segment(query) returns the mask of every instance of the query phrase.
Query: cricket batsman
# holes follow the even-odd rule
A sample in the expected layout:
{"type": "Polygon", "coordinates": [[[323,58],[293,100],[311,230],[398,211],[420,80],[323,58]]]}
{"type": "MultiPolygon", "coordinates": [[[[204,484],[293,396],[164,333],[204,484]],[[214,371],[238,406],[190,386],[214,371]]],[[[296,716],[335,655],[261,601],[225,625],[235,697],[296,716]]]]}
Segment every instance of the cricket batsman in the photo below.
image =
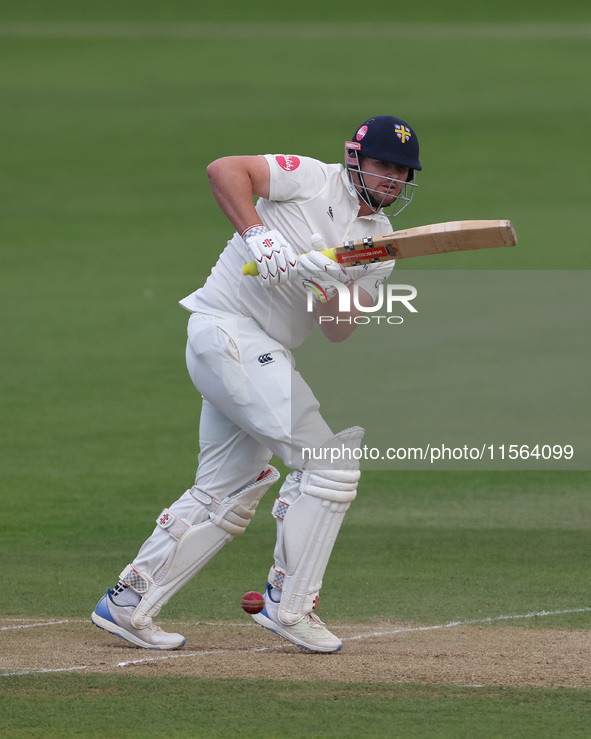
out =
{"type": "Polygon", "coordinates": [[[347,317],[339,313],[338,291],[358,285],[358,303],[369,308],[392,271],[393,261],[343,268],[320,252],[325,246],[391,231],[390,221],[412,201],[415,172],[420,169],[418,137],[409,124],[397,117],[375,116],[364,122],[345,145],[345,166],[294,155],[231,156],[215,160],[207,169],[213,195],[235,231],[203,286],[179,302],[190,313],[186,354],[187,370],[202,399],[198,465],[194,485],[156,517],[156,526],[132,562],[123,569],[114,588],[107,590],[92,614],[93,623],[143,649],[174,650],[184,646],[184,636],[166,632],[153,621],[165,604],[228,542],[244,533],[263,495],[281,476],[269,463],[274,454],[290,469],[278,492],[272,511],[277,523],[277,538],[264,595],[264,609],[252,616],[257,623],[298,646],[317,652],[340,651],[343,642],[327,629],[315,612],[324,573],[344,517],[357,492],[362,428],[354,427],[335,433],[321,416],[317,399],[295,368],[291,350],[301,344],[317,325],[330,341],[344,341],[356,327],[355,318],[363,313],[353,304],[347,317]],[[243,264],[255,260],[259,276],[244,276],[243,264]],[[304,458],[303,449],[315,449],[312,459],[304,458]],[[313,310],[308,310],[308,293],[314,296],[313,310]]]}

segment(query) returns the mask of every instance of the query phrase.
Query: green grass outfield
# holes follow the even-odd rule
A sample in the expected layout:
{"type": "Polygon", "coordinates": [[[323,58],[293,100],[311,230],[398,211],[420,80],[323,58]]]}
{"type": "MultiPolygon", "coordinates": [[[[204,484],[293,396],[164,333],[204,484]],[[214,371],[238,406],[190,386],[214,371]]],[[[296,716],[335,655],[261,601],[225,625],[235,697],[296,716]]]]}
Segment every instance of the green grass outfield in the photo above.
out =
{"type": "Polygon", "coordinates": [[[574,690],[533,690],[496,688],[475,689],[439,686],[389,685],[366,686],[359,684],[328,685],[324,683],[278,683],[270,681],[229,680],[215,681],[186,678],[154,679],[94,676],[44,676],[17,680],[3,691],[3,697],[10,702],[11,716],[1,714],[6,736],[19,737],[171,737],[263,737],[267,739],[282,737],[392,737],[426,739],[437,737],[538,737],[544,739],[588,737],[589,699],[586,692],[574,690]]]}
{"type": "MultiPolygon", "coordinates": [[[[380,8],[351,2],[301,3],[288,11],[278,3],[231,1],[219,7],[177,2],[82,3],[23,0],[0,8],[1,162],[0,172],[1,440],[0,486],[2,503],[0,616],[85,618],[145,537],[156,515],[191,484],[196,462],[199,400],[184,370],[185,315],[176,302],[203,282],[230,232],[207,189],[205,166],[224,154],[299,153],[341,162],[343,143],[362,119],[379,111],[407,117],[420,134],[423,169],[415,202],[400,218],[400,228],[438,221],[474,218],[512,218],[520,237],[517,249],[439,256],[412,269],[588,270],[588,158],[590,8],[581,2],[500,2],[488,7],[455,0],[380,8]]],[[[587,470],[482,471],[367,471],[358,499],[346,518],[323,588],[322,613],[328,622],[385,619],[425,624],[562,611],[567,613],[511,621],[512,625],[588,629],[589,587],[590,476],[587,470]]],[[[590,693],[584,689],[287,683],[73,674],[0,676],[0,734],[7,736],[233,736],[588,737],[590,693]]],[[[271,499],[265,500],[245,537],[228,548],[167,606],[164,617],[229,622],[243,617],[238,605],[243,590],[263,587],[273,543],[271,499]]],[[[545,361],[543,343],[535,355],[545,361]]]]}

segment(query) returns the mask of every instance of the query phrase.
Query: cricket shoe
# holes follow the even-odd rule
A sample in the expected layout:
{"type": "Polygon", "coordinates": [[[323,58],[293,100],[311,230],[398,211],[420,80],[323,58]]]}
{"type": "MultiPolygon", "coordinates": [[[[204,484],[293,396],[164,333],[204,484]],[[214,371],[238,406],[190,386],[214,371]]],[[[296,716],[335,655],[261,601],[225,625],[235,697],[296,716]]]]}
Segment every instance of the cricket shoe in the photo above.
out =
{"type": "Polygon", "coordinates": [[[279,603],[272,600],[270,593],[270,585],[267,584],[265,594],[265,607],[257,614],[252,614],[253,621],[298,646],[316,652],[328,653],[339,651],[342,647],[342,641],[328,630],[315,613],[311,612],[296,624],[290,626],[280,623],[278,616],[279,603]]]}
{"type": "Polygon", "coordinates": [[[107,589],[106,593],[98,603],[91,616],[91,621],[97,626],[141,648],[157,650],[173,650],[181,648],[185,644],[186,638],[179,634],[166,632],[157,625],[151,621],[147,626],[140,629],[131,626],[131,619],[135,606],[116,603],[112,596],[111,589],[107,589]]]}

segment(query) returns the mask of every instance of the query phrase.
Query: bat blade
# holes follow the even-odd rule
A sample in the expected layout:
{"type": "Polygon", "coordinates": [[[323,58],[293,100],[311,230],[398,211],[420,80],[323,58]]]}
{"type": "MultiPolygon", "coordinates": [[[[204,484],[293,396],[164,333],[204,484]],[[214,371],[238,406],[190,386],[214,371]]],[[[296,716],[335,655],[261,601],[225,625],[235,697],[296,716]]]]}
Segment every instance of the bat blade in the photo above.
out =
{"type": "Polygon", "coordinates": [[[469,250],[514,246],[517,242],[517,235],[510,221],[506,220],[467,220],[441,223],[418,227],[373,237],[355,240],[334,248],[334,259],[344,266],[355,266],[377,262],[469,250]]]}
{"type": "MultiPolygon", "coordinates": [[[[346,267],[362,265],[385,261],[461,251],[512,246],[517,245],[517,236],[510,220],[465,220],[433,224],[347,242],[341,245],[321,251],[322,253],[346,267]]],[[[255,261],[243,266],[244,275],[259,275],[255,261]]]]}

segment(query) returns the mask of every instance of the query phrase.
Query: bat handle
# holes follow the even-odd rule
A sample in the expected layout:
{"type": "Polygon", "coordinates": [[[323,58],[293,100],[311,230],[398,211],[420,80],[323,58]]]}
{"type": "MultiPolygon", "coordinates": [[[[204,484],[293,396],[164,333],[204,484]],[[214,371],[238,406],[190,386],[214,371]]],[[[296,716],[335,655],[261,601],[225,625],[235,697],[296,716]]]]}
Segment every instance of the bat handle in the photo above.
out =
{"type": "MultiPolygon", "coordinates": [[[[252,261],[248,263],[243,265],[242,269],[244,275],[249,276],[256,276],[259,274],[256,261],[252,261]]],[[[335,248],[329,248],[319,251],[323,254],[334,261],[337,261],[335,248]]]]}

